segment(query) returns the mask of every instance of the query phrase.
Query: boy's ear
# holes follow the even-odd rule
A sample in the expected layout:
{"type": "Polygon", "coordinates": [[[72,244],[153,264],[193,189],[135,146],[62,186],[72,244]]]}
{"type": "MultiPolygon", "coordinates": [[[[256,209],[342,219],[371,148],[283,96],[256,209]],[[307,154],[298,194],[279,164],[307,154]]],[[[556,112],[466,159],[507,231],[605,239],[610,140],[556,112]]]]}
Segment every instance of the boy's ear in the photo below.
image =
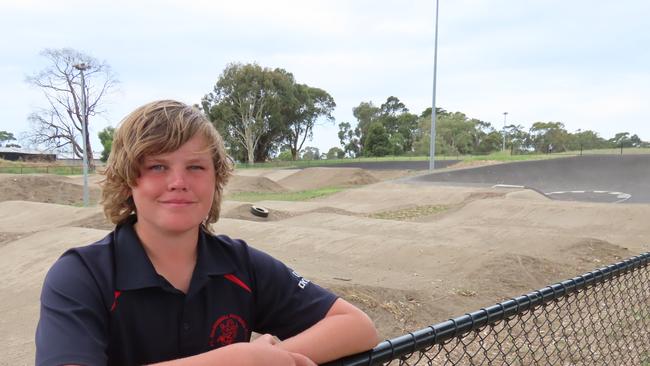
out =
{"type": "Polygon", "coordinates": [[[123,195],[129,197],[127,198],[132,198],[132,187],[128,186],[125,186],[123,189],[122,193],[123,195]]]}

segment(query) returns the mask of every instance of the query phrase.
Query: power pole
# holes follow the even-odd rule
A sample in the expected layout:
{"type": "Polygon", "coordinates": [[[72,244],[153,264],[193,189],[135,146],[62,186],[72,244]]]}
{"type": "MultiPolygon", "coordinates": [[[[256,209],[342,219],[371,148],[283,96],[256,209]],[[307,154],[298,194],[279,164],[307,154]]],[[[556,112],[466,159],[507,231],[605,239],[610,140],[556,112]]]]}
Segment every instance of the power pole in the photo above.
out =
{"type": "Polygon", "coordinates": [[[504,116],[503,133],[502,132],[503,137],[502,150],[505,151],[506,147],[506,119],[508,112],[503,112],[504,116]]]}
{"type": "Polygon", "coordinates": [[[439,4],[439,0],[436,0],[435,24],[434,41],[434,58],[433,79],[432,114],[431,130],[430,151],[430,160],[429,169],[434,171],[435,165],[435,143],[436,133],[435,129],[436,121],[436,86],[437,64],[438,33],[438,22],[439,4]]]}
{"type": "Polygon", "coordinates": [[[81,77],[81,100],[82,122],[83,157],[83,180],[84,184],[83,189],[83,199],[84,207],[88,207],[89,203],[88,170],[87,141],[87,133],[88,116],[86,110],[86,104],[87,104],[85,88],[85,80],[84,71],[91,67],[85,63],[81,63],[73,66],[80,71],[81,77]]]}

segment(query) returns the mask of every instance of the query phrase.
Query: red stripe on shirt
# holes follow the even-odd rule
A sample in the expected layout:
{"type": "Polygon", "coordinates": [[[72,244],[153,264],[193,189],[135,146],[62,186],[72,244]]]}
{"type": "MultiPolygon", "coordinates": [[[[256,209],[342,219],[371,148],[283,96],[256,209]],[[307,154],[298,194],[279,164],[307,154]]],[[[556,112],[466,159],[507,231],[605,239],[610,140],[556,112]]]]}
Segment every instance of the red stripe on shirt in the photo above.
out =
{"type": "Polygon", "coordinates": [[[110,312],[113,312],[115,309],[117,305],[117,300],[121,294],[121,291],[114,291],[114,301],[111,307],[110,312]]]}
{"type": "Polygon", "coordinates": [[[250,288],[242,281],[239,278],[232,274],[227,274],[223,276],[228,280],[234,283],[244,289],[250,293],[252,292],[250,288]]]}

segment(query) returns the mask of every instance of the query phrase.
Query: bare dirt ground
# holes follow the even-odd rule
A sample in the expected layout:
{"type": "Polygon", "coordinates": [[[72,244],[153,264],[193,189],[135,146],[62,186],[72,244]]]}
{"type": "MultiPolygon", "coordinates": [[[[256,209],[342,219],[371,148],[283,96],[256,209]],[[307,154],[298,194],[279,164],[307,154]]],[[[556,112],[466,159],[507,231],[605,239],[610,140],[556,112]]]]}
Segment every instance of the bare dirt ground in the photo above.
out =
{"type": "MultiPolygon", "coordinates": [[[[227,188],[227,192],[254,191],[276,192],[312,189],[327,186],[345,186],[350,188],[325,198],[302,202],[263,201],[255,203],[269,208],[271,214],[265,220],[249,214],[250,203],[224,201],[222,219],[214,226],[217,232],[240,238],[282,260],[303,275],[332,290],[359,306],[371,315],[384,338],[394,337],[603,266],[648,250],[650,204],[613,204],[555,201],[531,190],[486,188],[417,184],[388,180],[415,173],[403,171],[368,171],[356,168],[310,168],[303,170],[241,170],[227,188]]],[[[43,278],[48,268],[65,249],[90,243],[104,236],[111,228],[102,215],[100,207],[81,208],[81,178],[38,175],[0,175],[0,294],[0,339],[1,365],[33,364],[33,340],[38,314],[38,298],[43,278]]],[[[93,198],[99,197],[98,177],[93,177],[93,198]]]]}

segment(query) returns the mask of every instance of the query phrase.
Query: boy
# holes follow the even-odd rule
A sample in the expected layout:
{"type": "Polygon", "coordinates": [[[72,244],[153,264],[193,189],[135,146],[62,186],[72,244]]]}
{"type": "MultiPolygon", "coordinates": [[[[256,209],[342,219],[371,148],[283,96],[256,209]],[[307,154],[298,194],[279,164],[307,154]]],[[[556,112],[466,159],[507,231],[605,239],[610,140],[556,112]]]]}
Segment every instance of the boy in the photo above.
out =
{"type": "Polygon", "coordinates": [[[134,365],[160,363],[166,365],[313,365],[372,348],[377,342],[377,333],[370,319],[357,308],[296,274],[280,262],[238,240],[212,234],[209,225],[218,221],[223,189],[232,170],[220,136],[208,120],[196,109],[175,101],[164,100],[150,103],[135,110],[124,119],[115,134],[103,184],[102,202],[106,216],[116,225],[116,229],[103,239],[89,246],[69,250],[55,263],[46,276],[41,297],[41,314],[36,334],[36,365],[134,365]],[[251,331],[267,334],[249,343],[251,331]],[[279,343],[271,334],[284,340],[279,343]]]}

